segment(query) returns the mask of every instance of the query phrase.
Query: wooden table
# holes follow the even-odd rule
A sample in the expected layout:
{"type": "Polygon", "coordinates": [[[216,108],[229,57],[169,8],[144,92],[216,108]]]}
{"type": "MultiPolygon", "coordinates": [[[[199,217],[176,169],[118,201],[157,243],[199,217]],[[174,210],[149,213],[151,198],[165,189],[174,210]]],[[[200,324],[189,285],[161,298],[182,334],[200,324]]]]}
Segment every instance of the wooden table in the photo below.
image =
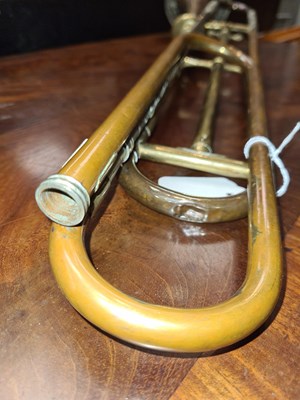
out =
{"type": "MultiPolygon", "coordinates": [[[[50,174],[56,172],[70,154],[100,123],[166,45],[168,38],[164,34],[83,45],[3,58],[0,62],[1,101],[0,106],[0,180],[0,285],[1,326],[0,335],[0,398],[4,400],[21,399],[40,400],[143,399],[298,399],[300,391],[299,374],[299,328],[300,226],[299,209],[300,199],[299,136],[281,155],[292,177],[288,193],[278,200],[285,252],[284,281],[280,302],[273,315],[261,329],[243,342],[213,354],[183,355],[144,351],[116,340],[88,323],[69,305],[56,285],[48,260],[48,234],[50,223],[37,208],[34,198],[34,191],[40,181],[50,174]]],[[[130,199],[119,185],[115,185],[103,207],[100,222],[92,236],[90,245],[93,261],[98,271],[115,286],[143,300],[164,304],[186,307],[208,305],[224,300],[238,289],[245,275],[247,252],[247,220],[208,226],[181,222],[159,215],[130,199]]],[[[300,117],[300,42],[287,44],[262,43],[260,48],[270,132],[273,143],[278,146],[300,117]]],[[[207,72],[191,71],[174,87],[171,107],[157,128],[153,141],[177,145],[189,145],[196,127],[207,76],[207,72]]],[[[215,151],[242,159],[242,149],[246,140],[245,103],[241,98],[240,79],[226,73],[223,82],[219,117],[216,123],[215,151]]],[[[143,168],[151,178],[174,172],[172,168],[143,163],[143,168]]]]}

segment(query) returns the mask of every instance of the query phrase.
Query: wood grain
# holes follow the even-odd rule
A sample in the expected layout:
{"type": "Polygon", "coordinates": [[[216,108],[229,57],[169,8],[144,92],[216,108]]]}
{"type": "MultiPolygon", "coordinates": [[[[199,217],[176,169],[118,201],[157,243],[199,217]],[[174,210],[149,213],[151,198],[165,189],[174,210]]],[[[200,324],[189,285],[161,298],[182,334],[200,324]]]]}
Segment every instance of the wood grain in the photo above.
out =
{"type": "MultiPolygon", "coordinates": [[[[296,399],[299,386],[297,379],[299,372],[299,303],[297,299],[299,275],[299,214],[300,184],[299,139],[285,150],[283,158],[293,178],[289,191],[279,202],[286,249],[286,285],[282,293],[283,303],[265,327],[243,343],[217,354],[192,356],[145,351],[116,340],[92,326],[71,307],[60,292],[52,275],[48,259],[48,232],[50,224],[35,205],[34,190],[40,181],[57,170],[74,150],[99,124],[146,69],[168,42],[169,38],[163,34],[143,37],[88,44],[0,59],[0,275],[0,369],[0,399],[60,399],[113,399],[173,399],[258,398],[296,399]]],[[[206,305],[221,301],[234,293],[243,281],[246,265],[247,220],[208,226],[183,223],[161,216],[130,199],[116,183],[101,209],[98,224],[89,240],[90,253],[96,268],[106,279],[125,292],[146,301],[185,307],[206,305]]],[[[260,47],[271,138],[277,146],[299,118],[300,50],[296,42],[283,45],[265,43],[260,47]]],[[[152,140],[163,144],[189,145],[196,127],[208,73],[189,71],[173,89],[169,104],[152,140]]],[[[246,139],[245,103],[242,99],[241,79],[225,73],[216,129],[215,150],[242,160],[242,149],[246,139]]],[[[174,168],[144,162],[141,168],[151,178],[174,172],[174,168]]],[[[175,172],[182,175],[190,172],[181,170],[175,172]]]]}
{"type": "Polygon", "coordinates": [[[219,354],[197,361],[171,399],[175,400],[196,399],[295,399],[299,397],[300,390],[299,371],[300,356],[299,351],[299,294],[300,272],[299,268],[300,260],[300,217],[286,237],[285,245],[289,250],[286,255],[287,268],[285,293],[280,310],[271,325],[258,336],[257,335],[246,345],[224,354],[219,354]]]}

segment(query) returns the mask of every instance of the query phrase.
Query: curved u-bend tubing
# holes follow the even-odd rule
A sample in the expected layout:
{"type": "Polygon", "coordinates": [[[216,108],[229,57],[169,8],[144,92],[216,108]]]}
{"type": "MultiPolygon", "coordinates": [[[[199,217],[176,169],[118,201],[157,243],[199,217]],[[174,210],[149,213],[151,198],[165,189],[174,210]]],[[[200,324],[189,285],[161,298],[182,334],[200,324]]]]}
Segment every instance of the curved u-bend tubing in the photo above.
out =
{"type": "Polygon", "coordinates": [[[249,194],[249,241],[248,266],[245,281],[236,294],[228,300],[216,305],[199,309],[181,309],[144,303],[123,293],[112,286],[97,273],[88,257],[84,245],[84,227],[64,227],[53,223],[50,238],[50,257],[53,270],[59,285],[71,304],[87,319],[108,333],[125,341],[153,349],[180,352],[196,352],[209,351],[228,346],[246,337],[255,330],[268,318],[274,307],[279,295],[281,283],[281,254],[280,237],[271,169],[266,148],[260,144],[256,144],[251,148],[249,194]]]}
{"type": "Polygon", "coordinates": [[[119,179],[120,183],[129,195],[146,206],[156,211],[180,220],[197,223],[210,223],[230,221],[246,217],[248,205],[247,195],[246,191],[240,194],[221,198],[209,198],[188,196],[174,191],[163,188],[147,178],[138,170],[133,157],[123,166],[119,179]]]}

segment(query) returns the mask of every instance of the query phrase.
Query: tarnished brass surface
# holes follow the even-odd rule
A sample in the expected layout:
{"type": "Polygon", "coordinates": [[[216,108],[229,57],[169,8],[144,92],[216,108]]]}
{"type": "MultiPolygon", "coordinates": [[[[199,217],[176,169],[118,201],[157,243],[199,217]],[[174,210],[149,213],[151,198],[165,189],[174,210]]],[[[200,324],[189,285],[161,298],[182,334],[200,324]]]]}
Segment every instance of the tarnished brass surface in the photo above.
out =
{"type": "Polygon", "coordinates": [[[281,254],[280,235],[269,159],[266,149],[258,144],[251,161],[251,184],[249,188],[250,193],[249,248],[247,277],[240,290],[230,299],[218,305],[200,309],[181,309],[144,303],[119,291],[101,277],[95,270],[86,252],[84,244],[84,226],[70,228],[54,224],[52,226],[50,240],[50,258],[54,273],[59,285],[70,302],[84,317],[107,332],[128,342],[154,349],[181,352],[194,352],[207,351],[227,346],[244,338],[260,326],[270,314],[277,301],[281,285],[281,254]]]}
{"type": "MultiPolygon", "coordinates": [[[[251,66],[251,59],[231,46],[225,45],[216,40],[200,34],[191,33],[175,37],[170,44],[139,81],[102,124],[76,153],[63,167],[58,173],[62,182],[64,176],[70,176],[81,184],[81,192],[86,192],[85,196],[92,195],[105,180],[106,176],[100,174],[103,169],[107,170],[107,165],[113,157],[117,157],[117,163],[123,163],[128,157],[127,147],[131,148],[130,135],[138,136],[151,120],[158,104],[157,97],[164,85],[169,74],[174,75],[173,68],[189,49],[204,51],[214,55],[222,54],[223,58],[231,63],[235,63],[244,68],[251,66]],[[102,176],[102,182],[99,182],[99,175],[102,176]]],[[[36,201],[43,212],[50,217],[49,209],[54,210],[53,203],[57,204],[56,213],[53,218],[56,222],[68,225],[76,225],[81,222],[78,217],[71,212],[66,212],[64,208],[75,210],[74,205],[77,199],[72,193],[72,187],[65,191],[62,185],[52,184],[52,190],[50,186],[44,183],[36,190],[36,201]],[[63,216],[60,221],[60,211],[63,216]]],[[[83,206],[77,205],[81,215],[83,206]]],[[[115,169],[113,164],[110,169],[115,169]]]]}
{"type": "Polygon", "coordinates": [[[141,203],[154,210],[180,220],[198,223],[205,223],[231,221],[247,216],[248,206],[247,192],[222,198],[211,198],[207,197],[199,198],[165,189],[144,176],[137,168],[133,158],[123,166],[123,170],[119,180],[122,186],[126,188],[127,193],[141,203]]]}
{"type": "MultiPolygon", "coordinates": [[[[217,110],[217,106],[219,95],[221,83],[221,78],[224,62],[223,58],[221,56],[217,56],[213,61],[210,74],[210,78],[203,107],[203,111],[200,113],[201,117],[198,129],[192,145],[192,148],[201,152],[212,152],[212,145],[213,127],[217,110]]],[[[221,32],[219,39],[224,43],[226,43],[229,32],[228,28],[224,28],[221,32]]]]}
{"type": "MultiPolygon", "coordinates": [[[[53,224],[50,237],[50,257],[53,270],[59,285],[71,304],[87,319],[110,334],[128,342],[152,349],[181,352],[193,352],[208,351],[227,346],[246,337],[260,326],[270,316],[280,293],[282,268],[280,234],[270,161],[267,149],[261,144],[256,144],[251,148],[249,162],[249,175],[244,165],[244,175],[248,175],[249,246],[247,274],[242,286],[233,297],[217,305],[198,309],[183,309],[144,303],[123,293],[111,285],[96,272],[89,258],[84,243],[85,224],[71,227],[53,224]]],[[[221,56],[226,62],[237,65],[242,68],[248,79],[249,93],[249,136],[265,135],[267,130],[262,91],[257,59],[255,15],[251,10],[235,2],[232,8],[247,12],[249,23],[248,33],[250,57],[228,45],[200,34],[190,33],[174,38],[169,46],[101,126],[58,173],[62,176],[70,176],[81,184],[90,196],[99,190],[101,198],[118,168],[127,160],[134,147],[134,141],[147,127],[165,90],[165,86],[177,73],[176,67],[189,49],[206,51],[214,56],[221,56]],[[107,168],[108,163],[110,167],[105,176],[100,171],[107,168]]],[[[38,190],[37,197],[42,209],[45,205],[42,199],[53,202],[50,188],[50,195],[38,190]]],[[[74,200],[69,192],[65,194],[62,189],[53,187],[56,202],[62,193],[64,203],[66,196],[74,200]]],[[[235,199],[229,209],[233,212],[235,199]]]]}
{"type": "MultiPolygon", "coordinates": [[[[210,76],[203,106],[201,111],[197,130],[191,148],[173,148],[165,146],[144,143],[145,137],[141,138],[136,147],[137,156],[142,159],[183,167],[205,172],[231,177],[248,179],[249,170],[247,164],[239,161],[231,160],[222,156],[213,154],[213,133],[221,82],[221,77],[224,65],[229,65],[232,72],[241,72],[241,67],[233,64],[226,64],[222,55],[224,50],[220,48],[220,53],[212,60],[204,60],[185,56],[183,60],[183,68],[190,67],[201,67],[204,61],[204,67],[210,69],[210,76]]],[[[128,167],[123,169],[119,181],[130,195],[148,207],[158,212],[191,222],[213,222],[228,221],[246,216],[247,198],[246,192],[237,196],[228,196],[228,205],[224,199],[212,199],[201,197],[188,197],[180,193],[167,189],[163,189],[143,176],[138,170],[136,164],[130,163],[128,167]],[[130,177],[123,176],[126,172],[130,177]]],[[[226,25],[216,25],[220,42],[226,45],[231,33],[226,25]]],[[[183,25],[181,34],[185,33],[190,25],[183,25]]],[[[244,54],[240,53],[240,61],[244,61],[244,54]]],[[[183,21],[187,21],[189,14],[185,14],[183,21]]]]}
{"type": "Polygon", "coordinates": [[[242,161],[233,160],[221,155],[205,152],[201,152],[187,148],[174,148],[166,146],[143,143],[137,145],[137,152],[140,158],[151,161],[174,165],[214,174],[218,174],[229,177],[248,179],[249,173],[249,168],[247,163],[242,161]]]}

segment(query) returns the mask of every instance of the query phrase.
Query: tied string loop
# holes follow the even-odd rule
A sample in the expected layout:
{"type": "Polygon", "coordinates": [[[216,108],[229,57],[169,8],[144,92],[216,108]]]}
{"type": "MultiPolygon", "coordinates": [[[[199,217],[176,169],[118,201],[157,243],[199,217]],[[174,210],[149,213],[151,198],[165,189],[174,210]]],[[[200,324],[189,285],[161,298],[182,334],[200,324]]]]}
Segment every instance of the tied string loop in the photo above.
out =
{"type": "Polygon", "coordinates": [[[288,188],[290,182],[290,178],[289,173],[286,168],[283,162],[280,158],[279,155],[286,146],[292,141],[295,136],[300,130],[300,120],[294,128],[286,137],[277,149],[272,142],[266,137],[262,136],[256,136],[249,139],[246,143],[244,148],[244,152],[245,158],[249,159],[250,148],[256,143],[262,143],[268,148],[269,156],[272,162],[277,165],[279,169],[282,176],[282,183],[281,187],[277,190],[276,195],[279,197],[285,194],[288,188]]]}

